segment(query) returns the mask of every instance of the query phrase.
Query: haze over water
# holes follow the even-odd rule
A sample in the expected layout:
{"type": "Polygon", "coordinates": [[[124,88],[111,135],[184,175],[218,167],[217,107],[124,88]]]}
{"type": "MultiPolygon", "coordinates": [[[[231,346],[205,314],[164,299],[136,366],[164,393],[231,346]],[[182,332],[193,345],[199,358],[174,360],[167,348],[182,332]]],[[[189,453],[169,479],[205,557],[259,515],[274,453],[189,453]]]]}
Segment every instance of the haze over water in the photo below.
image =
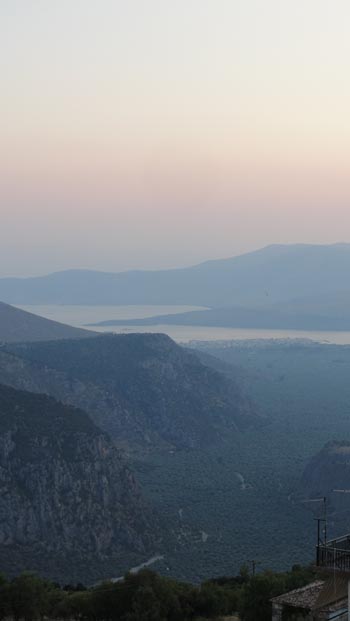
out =
{"type": "Polygon", "coordinates": [[[96,326],[89,328],[98,332],[130,333],[140,332],[157,333],[161,332],[166,334],[176,341],[185,343],[194,340],[207,341],[211,340],[282,339],[311,339],[318,342],[345,345],[350,345],[350,332],[332,331],[275,330],[227,328],[200,326],[184,326],[176,325],[176,313],[180,313],[193,310],[200,310],[204,307],[184,306],[151,306],[147,305],[115,306],[43,305],[23,305],[18,308],[57,321],[78,327],[87,327],[87,323],[96,323],[110,319],[129,319],[149,317],[161,314],[174,314],[174,325],[136,326],[96,326]]]}

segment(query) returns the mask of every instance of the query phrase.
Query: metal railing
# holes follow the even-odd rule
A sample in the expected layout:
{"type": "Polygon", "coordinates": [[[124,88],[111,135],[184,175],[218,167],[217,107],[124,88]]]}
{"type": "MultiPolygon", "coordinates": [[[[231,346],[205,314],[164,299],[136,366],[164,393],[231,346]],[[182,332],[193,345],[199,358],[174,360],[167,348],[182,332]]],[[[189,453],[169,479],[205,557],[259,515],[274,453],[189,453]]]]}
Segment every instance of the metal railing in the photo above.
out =
{"type": "Polygon", "coordinates": [[[337,539],[334,539],[325,543],[321,543],[316,546],[316,566],[328,569],[350,573],[350,533],[337,539]]]}

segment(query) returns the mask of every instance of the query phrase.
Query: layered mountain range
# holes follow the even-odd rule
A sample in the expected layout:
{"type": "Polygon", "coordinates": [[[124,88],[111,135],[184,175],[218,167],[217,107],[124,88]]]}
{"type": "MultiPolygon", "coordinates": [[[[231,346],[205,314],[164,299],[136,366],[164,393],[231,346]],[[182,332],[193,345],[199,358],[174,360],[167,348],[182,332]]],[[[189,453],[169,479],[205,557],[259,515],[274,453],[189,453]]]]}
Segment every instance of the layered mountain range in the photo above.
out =
{"type": "MultiPolygon", "coordinates": [[[[6,317],[25,326],[25,343],[13,342],[11,329],[3,333],[9,339],[0,346],[0,565],[9,575],[25,569],[33,569],[60,581],[82,580],[89,582],[115,575],[161,551],[165,539],[168,553],[178,545],[176,519],[166,517],[165,507],[157,514],[145,500],[136,482],[129,464],[147,464],[147,456],[159,456],[218,447],[248,428],[260,427],[262,420],[239,388],[239,381],[221,371],[221,363],[204,354],[198,355],[177,345],[167,336],[160,334],[99,335],[89,334],[90,338],[67,338],[45,341],[40,336],[56,331],[56,324],[31,315],[10,307],[6,309],[6,317]]],[[[62,336],[70,334],[61,324],[62,336]]]]}
{"type": "Polygon", "coordinates": [[[227,259],[208,261],[195,266],[181,269],[111,273],[82,270],[72,270],[35,278],[0,278],[0,299],[11,304],[159,304],[206,306],[213,308],[242,306],[250,307],[286,302],[299,298],[337,294],[348,290],[348,276],[350,265],[350,244],[338,244],[327,246],[298,244],[294,245],[274,245],[249,253],[227,259]]]}
{"type": "Polygon", "coordinates": [[[299,245],[273,245],[251,253],[227,259],[210,261],[188,268],[154,271],[137,271],[118,273],[107,273],[84,270],[72,270],[35,278],[14,278],[0,279],[0,298],[9,303],[26,305],[30,304],[137,305],[180,305],[201,306],[200,310],[173,315],[160,315],[134,320],[115,318],[112,310],[99,325],[110,326],[121,325],[157,325],[172,324],[192,326],[206,326],[246,328],[317,330],[350,330],[350,292],[348,286],[348,275],[350,267],[350,244],[338,244],[327,246],[299,245]]]}
{"type": "Polygon", "coordinates": [[[250,403],[242,394],[236,383],[221,373],[201,363],[195,354],[177,345],[166,335],[154,334],[131,334],[127,335],[103,335],[96,338],[5,346],[0,349],[0,382],[22,389],[49,394],[65,403],[77,406],[87,411],[98,426],[110,434],[115,441],[129,448],[152,448],[171,445],[179,448],[204,446],[223,440],[228,430],[241,430],[260,423],[250,403]]]}

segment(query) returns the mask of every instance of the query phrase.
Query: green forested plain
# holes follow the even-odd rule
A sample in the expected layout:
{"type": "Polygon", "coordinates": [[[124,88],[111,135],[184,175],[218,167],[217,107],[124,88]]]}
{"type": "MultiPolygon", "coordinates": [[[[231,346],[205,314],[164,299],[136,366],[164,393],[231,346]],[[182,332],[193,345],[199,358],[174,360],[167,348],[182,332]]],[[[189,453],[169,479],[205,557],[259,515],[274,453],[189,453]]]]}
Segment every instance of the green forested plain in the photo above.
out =
{"type": "MultiPolygon", "coordinates": [[[[199,582],[211,576],[236,573],[242,563],[257,559],[260,569],[284,570],[294,563],[313,561],[316,535],[313,514],[294,498],[304,468],[309,459],[329,440],[350,440],[350,348],[346,347],[289,341],[279,342],[228,344],[201,344],[200,348],[242,369],[240,380],[260,413],[267,420],[261,428],[229,436],[221,447],[200,450],[165,452],[135,460],[134,467],[145,491],[157,508],[169,533],[163,544],[165,558],[155,566],[160,572],[199,582]]],[[[338,534],[330,519],[329,531],[338,534]]],[[[231,373],[237,377],[237,370],[233,368],[231,373]]]]}

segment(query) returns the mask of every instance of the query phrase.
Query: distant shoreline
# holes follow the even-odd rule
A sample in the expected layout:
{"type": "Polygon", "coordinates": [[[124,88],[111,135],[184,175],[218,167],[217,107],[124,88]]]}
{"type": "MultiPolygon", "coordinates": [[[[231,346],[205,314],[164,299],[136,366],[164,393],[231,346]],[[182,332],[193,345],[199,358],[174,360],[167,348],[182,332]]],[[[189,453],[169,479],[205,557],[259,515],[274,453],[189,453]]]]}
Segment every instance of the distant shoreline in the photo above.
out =
{"type": "MultiPolygon", "coordinates": [[[[186,344],[192,341],[215,341],[280,339],[308,339],[314,342],[341,345],[350,345],[350,331],[273,329],[237,328],[209,326],[182,325],[176,324],[176,315],[184,310],[182,306],[168,307],[166,312],[170,314],[173,309],[172,321],[168,324],[144,325],[132,325],[123,324],[116,327],[106,326],[95,327],[94,331],[99,333],[112,332],[126,334],[138,332],[159,333],[164,333],[177,342],[186,344]]],[[[148,313],[154,316],[161,309],[165,311],[165,307],[145,306],[107,306],[45,305],[27,305],[19,308],[26,310],[46,318],[73,326],[86,329],[86,324],[97,323],[104,321],[107,313],[119,319],[124,317],[127,321],[132,320],[136,324],[137,317],[146,317],[148,313]]]]}

